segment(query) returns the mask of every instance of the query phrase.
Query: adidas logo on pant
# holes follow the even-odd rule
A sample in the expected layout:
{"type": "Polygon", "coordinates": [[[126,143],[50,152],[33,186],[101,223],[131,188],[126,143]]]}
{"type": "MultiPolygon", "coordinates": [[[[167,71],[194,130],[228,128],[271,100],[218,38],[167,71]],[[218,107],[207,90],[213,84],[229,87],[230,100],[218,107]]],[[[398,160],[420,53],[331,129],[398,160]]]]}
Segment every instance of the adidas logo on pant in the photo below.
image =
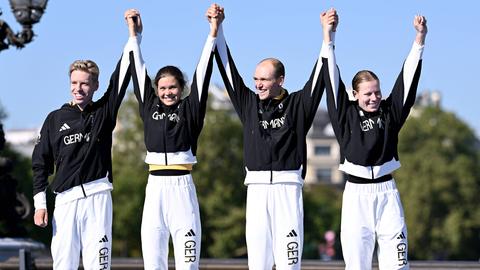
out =
{"type": "MultiPolygon", "coordinates": [[[[197,257],[196,242],[193,240],[187,240],[184,245],[184,253],[185,255],[184,259],[185,263],[192,263],[196,261],[197,257]]],[[[185,237],[192,237],[196,236],[192,228],[185,234],[185,237]]]]}
{"type": "Polygon", "coordinates": [[[298,236],[296,232],[294,232],[296,231],[292,229],[289,233],[288,235],[287,233],[287,237],[297,237],[298,236]]]}
{"type": "Polygon", "coordinates": [[[185,234],[185,237],[191,237],[196,236],[193,230],[194,229],[189,229],[191,230],[186,233],[188,234],[185,234]]]}
{"type": "Polygon", "coordinates": [[[401,234],[400,232],[396,238],[397,239],[401,241],[399,242],[401,243],[397,244],[397,250],[398,266],[403,266],[408,264],[407,253],[407,246],[406,241],[404,241],[406,238],[405,234],[402,230],[401,234]]]}
{"type": "MultiPolygon", "coordinates": [[[[98,269],[109,269],[109,250],[107,247],[103,247],[99,249],[98,256],[99,264],[100,268],[98,269]]],[[[108,238],[105,234],[100,240],[99,243],[106,243],[108,242],[108,238]]]]}
{"type": "Polygon", "coordinates": [[[99,242],[100,243],[104,243],[108,242],[108,239],[106,235],[104,235],[99,242]]]}
{"type": "MultiPolygon", "coordinates": [[[[299,261],[299,245],[297,241],[292,241],[287,244],[287,255],[288,265],[290,265],[297,264],[299,261]]],[[[295,230],[292,229],[286,236],[287,238],[296,237],[298,236],[295,230]]]]}

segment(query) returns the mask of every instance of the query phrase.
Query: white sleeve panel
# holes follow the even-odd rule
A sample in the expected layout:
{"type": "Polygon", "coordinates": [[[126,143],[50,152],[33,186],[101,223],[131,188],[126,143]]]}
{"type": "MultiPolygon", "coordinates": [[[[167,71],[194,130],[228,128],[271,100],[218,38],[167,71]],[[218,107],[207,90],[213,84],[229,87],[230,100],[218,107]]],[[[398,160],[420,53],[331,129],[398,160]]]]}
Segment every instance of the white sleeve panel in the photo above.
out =
{"type": "Polygon", "coordinates": [[[327,45],[325,42],[322,42],[322,46],[320,52],[320,54],[317,61],[317,64],[312,84],[311,95],[313,95],[313,93],[314,89],[319,77],[319,74],[321,70],[323,64],[322,61],[322,57],[324,58],[328,58],[328,52],[330,44],[331,42],[331,46],[333,47],[335,35],[335,32],[333,32],[332,31],[331,36],[332,41],[327,45]]]}
{"type": "Polygon", "coordinates": [[[43,209],[47,209],[47,206],[46,193],[47,192],[43,191],[38,193],[33,197],[34,202],[34,206],[35,210],[43,209]]]}
{"type": "Polygon", "coordinates": [[[416,42],[414,42],[411,49],[409,54],[404,64],[403,72],[404,88],[405,93],[404,94],[404,98],[403,103],[405,104],[406,100],[408,96],[413,79],[416,70],[418,66],[419,62],[422,58],[424,47],[424,45],[420,45],[416,42]]]}
{"type": "MultiPolygon", "coordinates": [[[[339,71],[336,63],[336,59],[334,51],[334,42],[332,41],[331,42],[327,43],[323,42],[322,48],[321,57],[329,59],[328,60],[328,66],[329,76],[331,84],[331,88],[333,92],[333,95],[335,103],[335,106],[338,110],[338,102],[339,80],[339,71]]],[[[333,40],[334,35],[332,35],[332,40],[333,40]]]]}
{"type": "Polygon", "coordinates": [[[209,35],[204,45],[200,59],[196,69],[196,82],[198,90],[198,97],[200,102],[200,100],[202,95],[203,87],[203,83],[205,79],[205,76],[211,54],[215,47],[216,42],[216,38],[212,37],[209,35]]]}
{"type": "MultiPolygon", "coordinates": [[[[138,33],[136,37],[130,37],[124,51],[124,58],[128,56],[130,51],[133,51],[135,67],[136,74],[138,81],[141,98],[143,103],[144,101],[145,86],[146,70],[145,63],[143,59],[140,47],[142,36],[138,33]]],[[[123,61],[125,59],[122,59],[122,63],[123,61]]]]}

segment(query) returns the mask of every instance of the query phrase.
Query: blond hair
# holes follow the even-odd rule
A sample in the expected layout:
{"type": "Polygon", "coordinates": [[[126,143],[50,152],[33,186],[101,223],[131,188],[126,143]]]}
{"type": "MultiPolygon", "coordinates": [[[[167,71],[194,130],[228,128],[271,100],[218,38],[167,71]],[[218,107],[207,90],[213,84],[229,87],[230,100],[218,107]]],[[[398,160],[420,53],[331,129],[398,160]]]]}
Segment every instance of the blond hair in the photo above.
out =
{"type": "Polygon", "coordinates": [[[91,74],[92,78],[95,82],[98,82],[99,74],[99,69],[97,65],[94,61],[88,60],[75,60],[70,66],[69,71],[69,75],[71,75],[73,71],[78,70],[86,72],[90,74],[91,74]]]}

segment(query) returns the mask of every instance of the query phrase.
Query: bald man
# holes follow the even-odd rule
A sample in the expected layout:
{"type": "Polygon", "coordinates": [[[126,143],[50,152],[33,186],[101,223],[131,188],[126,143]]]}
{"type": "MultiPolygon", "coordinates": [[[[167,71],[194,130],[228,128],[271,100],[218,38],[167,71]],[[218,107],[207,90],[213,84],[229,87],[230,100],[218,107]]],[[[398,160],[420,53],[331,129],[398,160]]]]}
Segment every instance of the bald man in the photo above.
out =
{"type": "MultiPolygon", "coordinates": [[[[303,204],[302,189],[306,172],[307,157],[306,148],[306,135],[312,123],[324,90],[324,83],[319,77],[323,68],[321,59],[316,61],[311,74],[303,88],[298,91],[290,93],[283,87],[285,76],[285,66],[276,58],[266,58],[257,65],[253,78],[255,83],[256,93],[250,90],[244,83],[235,66],[220,25],[217,38],[216,57],[220,72],[233,105],[243,124],[244,150],[246,177],[244,182],[247,186],[246,235],[249,269],[271,269],[275,263],[277,269],[301,269],[301,260],[303,245],[303,204]]],[[[223,16],[224,9],[213,4],[207,13],[209,17],[223,16]]]]}

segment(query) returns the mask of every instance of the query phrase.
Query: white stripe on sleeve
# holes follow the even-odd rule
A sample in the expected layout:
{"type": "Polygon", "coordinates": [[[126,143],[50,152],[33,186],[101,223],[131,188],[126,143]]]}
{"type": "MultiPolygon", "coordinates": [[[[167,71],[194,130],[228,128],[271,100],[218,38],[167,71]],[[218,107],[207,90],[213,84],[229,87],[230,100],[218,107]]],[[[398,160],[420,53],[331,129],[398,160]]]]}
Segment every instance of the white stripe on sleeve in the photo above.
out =
{"type": "MultiPolygon", "coordinates": [[[[331,86],[335,103],[335,107],[338,108],[339,75],[339,71],[336,63],[336,59],[334,51],[334,42],[332,41],[330,42],[326,44],[325,42],[322,46],[322,49],[321,56],[326,58],[328,59],[328,63],[329,77],[331,82],[331,86]]],[[[332,35],[332,40],[333,40],[334,35],[332,35]]]]}
{"type": "MultiPolygon", "coordinates": [[[[128,56],[130,51],[133,51],[134,57],[135,68],[138,81],[141,98],[142,102],[144,102],[145,82],[146,74],[146,70],[145,63],[143,59],[140,47],[141,42],[142,38],[141,34],[139,34],[135,37],[130,37],[124,51],[124,58],[128,56]]],[[[128,57],[127,60],[128,62],[128,57]]]]}
{"type": "Polygon", "coordinates": [[[199,100],[201,99],[203,88],[203,83],[205,79],[205,75],[210,57],[211,53],[214,49],[215,48],[216,38],[212,37],[209,35],[204,45],[200,59],[196,69],[196,81],[198,92],[198,96],[199,100]]]}
{"type": "Polygon", "coordinates": [[[413,45],[407,58],[405,61],[403,72],[404,88],[404,98],[403,103],[405,103],[408,96],[415,72],[418,66],[420,59],[422,59],[423,49],[424,51],[424,45],[420,45],[414,41],[413,45]]]}

